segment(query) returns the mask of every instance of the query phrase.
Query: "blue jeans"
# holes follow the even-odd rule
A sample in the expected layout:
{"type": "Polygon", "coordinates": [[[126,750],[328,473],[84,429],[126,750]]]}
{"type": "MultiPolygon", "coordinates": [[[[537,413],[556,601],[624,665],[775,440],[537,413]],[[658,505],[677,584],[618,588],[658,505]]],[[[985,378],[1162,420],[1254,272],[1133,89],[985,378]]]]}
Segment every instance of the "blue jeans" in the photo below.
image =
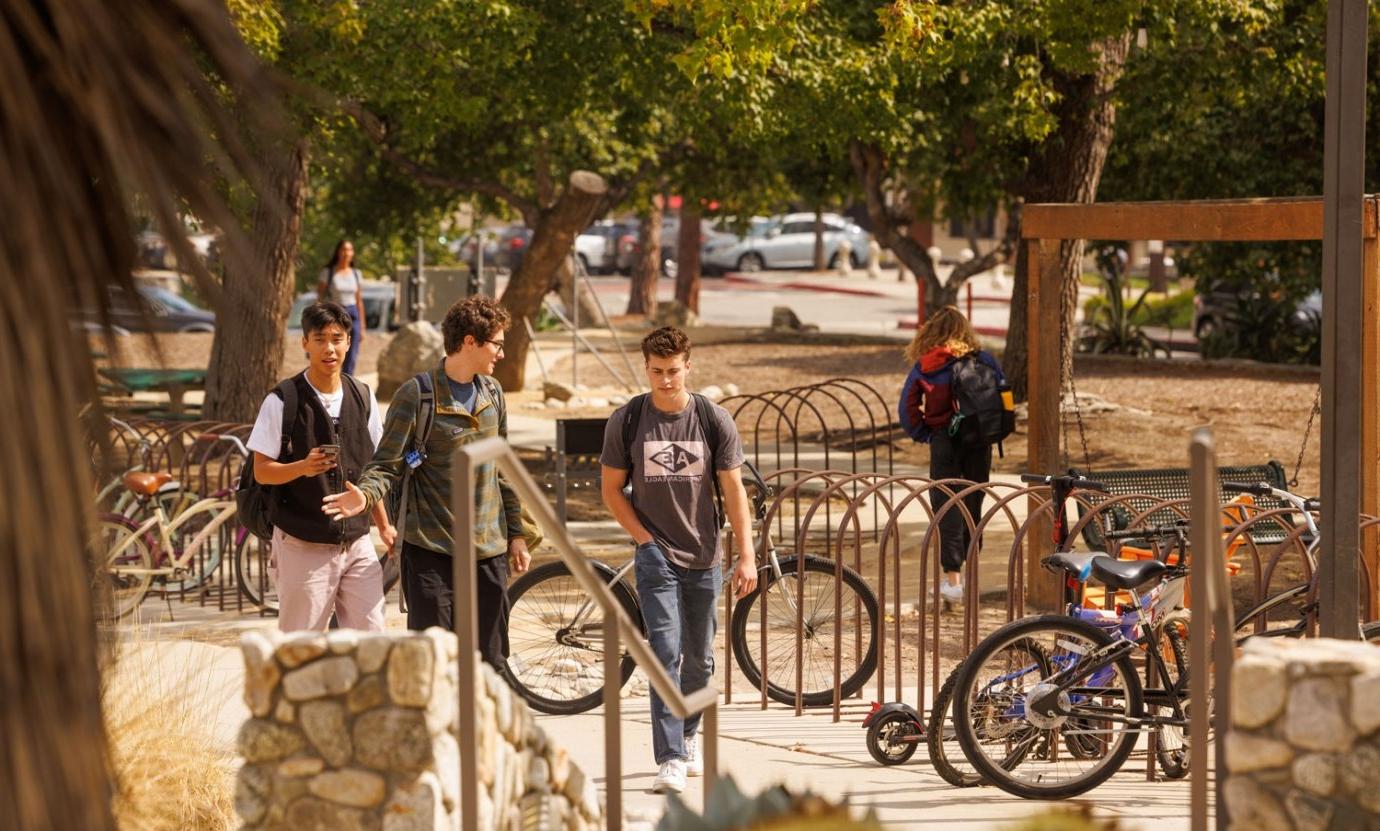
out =
{"type": "MultiPolygon", "coordinates": [[[[636,547],[635,570],[638,594],[649,643],[663,666],[685,694],[706,687],[714,671],[713,643],[717,624],[716,606],[721,584],[719,564],[707,569],[689,569],[671,563],[655,541],[636,547]]],[[[684,739],[695,736],[700,720],[700,713],[683,721],[673,715],[654,690],[650,693],[654,755],[658,766],[674,758],[686,758],[684,739]]]]}
{"type": "Polygon", "coordinates": [[[344,374],[354,375],[361,343],[362,328],[361,311],[353,304],[343,306],[352,319],[352,326],[350,347],[344,360],[342,370],[344,374]]]}

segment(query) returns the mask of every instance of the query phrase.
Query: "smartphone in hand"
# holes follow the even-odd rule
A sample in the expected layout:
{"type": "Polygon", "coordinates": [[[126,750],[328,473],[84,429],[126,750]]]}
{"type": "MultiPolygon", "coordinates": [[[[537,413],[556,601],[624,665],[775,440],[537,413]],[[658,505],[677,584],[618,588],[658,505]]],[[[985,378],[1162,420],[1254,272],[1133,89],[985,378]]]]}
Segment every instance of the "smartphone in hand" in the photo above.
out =
{"type": "Polygon", "coordinates": [[[338,458],[340,449],[339,445],[334,444],[318,445],[318,447],[324,455],[333,459],[338,458]]]}

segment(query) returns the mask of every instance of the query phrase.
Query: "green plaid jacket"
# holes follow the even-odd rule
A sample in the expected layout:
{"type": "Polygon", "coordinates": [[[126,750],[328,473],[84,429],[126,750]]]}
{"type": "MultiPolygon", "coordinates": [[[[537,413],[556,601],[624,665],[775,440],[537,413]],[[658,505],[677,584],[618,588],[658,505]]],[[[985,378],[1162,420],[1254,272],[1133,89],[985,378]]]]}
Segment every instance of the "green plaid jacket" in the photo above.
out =
{"type": "MultiPolygon", "coordinates": [[[[426,450],[426,459],[413,473],[407,515],[399,525],[405,542],[448,555],[454,548],[451,500],[452,458],[457,447],[494,436],[507,437],[506,406],[498,383],[489,378],[485,384],[476,378],[478,389],[474,414],[453,400],[443,363],[432,371],[436,411],[426,450]]],[[[371,507],[399,482],[405,467],[404,456],[412,446],[420,398],[420,389],[414,377],[403,384],[396,393],[387,412],[383,435],[371,461],[365,466],[358,485],[371,507]]],[[[521,537],[520,502],[515,491],[502,479],[495,462],[485,462],[476,470],[476,558],[485,559],[506,554],[509,539],[521,537]]]]}

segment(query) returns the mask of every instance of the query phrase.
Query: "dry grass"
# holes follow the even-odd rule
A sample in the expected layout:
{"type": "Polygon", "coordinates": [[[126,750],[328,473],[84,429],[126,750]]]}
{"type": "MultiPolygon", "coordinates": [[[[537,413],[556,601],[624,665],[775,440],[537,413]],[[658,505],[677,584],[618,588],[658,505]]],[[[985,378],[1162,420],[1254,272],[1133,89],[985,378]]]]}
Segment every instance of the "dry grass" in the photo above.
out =
{"type": "Polygon", "coordinates": [[[102,697],[116,783],[113,806],[119,828],[136,831],[218,831],[238,827],[233,808],[233,758],[215,746],[205,705],[211,699],[207,668],[193,656],[171,672],[156,659],[157,652],[146,644],[126,644],[118,661],[108,668],[103,684],[102,697]]]}

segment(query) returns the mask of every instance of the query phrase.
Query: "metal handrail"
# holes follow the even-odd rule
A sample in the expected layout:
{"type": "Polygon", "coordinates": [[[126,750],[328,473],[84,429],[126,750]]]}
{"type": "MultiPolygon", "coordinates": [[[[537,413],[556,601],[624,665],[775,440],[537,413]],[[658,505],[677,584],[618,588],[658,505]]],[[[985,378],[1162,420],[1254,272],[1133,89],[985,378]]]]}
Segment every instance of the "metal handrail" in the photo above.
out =
{"type": "Polygon", "coordinates": [[[459,643],[458,661],[461,828],[479,828],[478,811],[477,743],[475,694],[476,688],[477,616],[474,537],[475,519],[475,469],[482,464],[496,461],[508,484],[514,488],[582,589],[601,606],[604,616],[604,716],[606,795],[605,812],[607,830],[619,831],[622,826],[620,687],[621,642],[625,640],[629,651],[666,707],[680,719],[703,712],[704,798],[707,802],[718,775],[718,690],[710,685],[687,695],[682,693],[655,655],[636,622],[631,620],[603,580],[595,574],[586,556],[567,533],[537,485],[505,440],[491,437],[458,448],[452,483],[455,606],[454,624],[459,643]]]}
{"type": "Polygon", "coordinates": [[[1195,570],[1195,577],[1205,585],[1201,595],[1202,610],[1190,618],[1190,714],[1191,828],[1195,831],[1205,831],[1208,827],[1208,746],[1210,720],[1216,736],[1214,805],[1216,829],[1228,828],[1229,820],[1222,792],[1228,772],[1225,760],[1225,739],[1230,723],[1231,675],[1234,652],[1232,595],[1228,584],[1223,541],[1219,522],[1220,508],[1215,444],[1210,428],[1200,428],[1194,432],[1190,445],[1190,476],[1192,547],[1200,567],[1195,570]],[[1212,666],[1211,681],[1214,691],[1209,693],[1209,673],[1202,668],[1212,666]],[[1209,705],[1209,694],[1215,697],[1214,706],[1209,705]],[[1213,639],[1214,630],[1223,636],[1213,639]]]}

